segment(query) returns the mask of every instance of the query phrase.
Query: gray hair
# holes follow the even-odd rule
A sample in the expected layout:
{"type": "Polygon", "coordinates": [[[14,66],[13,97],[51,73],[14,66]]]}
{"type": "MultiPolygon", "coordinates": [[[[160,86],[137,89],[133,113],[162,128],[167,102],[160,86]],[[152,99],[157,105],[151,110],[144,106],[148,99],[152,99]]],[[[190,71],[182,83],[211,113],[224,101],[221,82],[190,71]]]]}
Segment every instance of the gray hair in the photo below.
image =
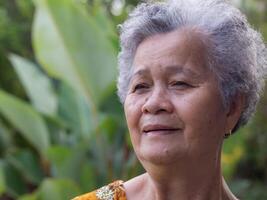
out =
{"type": "Polygon", "coordinates": [[[209,48],[209,65],[218,78],[218,82],[222,98],[225,106],[229,106],[237,94],[243,94],[245,97],[245,106],[238,122],[233,131],[234,132],[241,126],[246,124],[255,111],[257,103],[264,87],[264,79],[266,74],[267,58],[267,51],[261,35],[249,25],[245,16],[236,8],[228,2],[224,0],[173,0],[171,1],[143,3],[136,7],[127,20],[120,27],[121,32],[120,37],[121,51],[118,56],[119,64],[119,75],[117,84],[118,90],[118,95],[122,103],[124,103],[127,93],[131,76],[132,63],[138,46],[145,38],[156,34],[169,32],[184,27],[196,27],[203,31],[212,43],[212,47],[209,48]]]}

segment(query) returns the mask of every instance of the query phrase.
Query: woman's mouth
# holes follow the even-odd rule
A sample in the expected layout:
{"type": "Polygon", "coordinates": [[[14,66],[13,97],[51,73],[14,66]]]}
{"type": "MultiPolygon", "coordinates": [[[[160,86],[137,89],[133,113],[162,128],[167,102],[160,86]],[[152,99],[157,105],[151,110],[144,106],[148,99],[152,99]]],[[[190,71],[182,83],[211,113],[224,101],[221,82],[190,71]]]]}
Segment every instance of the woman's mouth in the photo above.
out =
{"type": "Polygon", "coordinates": [[[143,130],[142,132],[146,134],[154,134],[161,135],[172,134],[177,133],[177,131],[181,130],[180,128],[172,126],[166,125],[155,124],[153,125],[148,125],[144,126],[142,130],[143,130]]]}

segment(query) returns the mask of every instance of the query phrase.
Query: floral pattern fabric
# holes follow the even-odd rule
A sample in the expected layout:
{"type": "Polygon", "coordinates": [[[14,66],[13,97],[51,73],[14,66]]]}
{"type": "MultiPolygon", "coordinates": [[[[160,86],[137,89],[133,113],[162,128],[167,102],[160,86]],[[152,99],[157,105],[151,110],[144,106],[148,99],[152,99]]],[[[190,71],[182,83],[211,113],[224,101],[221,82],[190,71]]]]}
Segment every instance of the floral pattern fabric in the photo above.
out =
{"type": "Polygon", "coordinates": [[[125,190],[123,186],[123,181],[118,180],[120,181],[116,181],[106,186],[104,186],[94,191],[77,197],[71,200],[127,200],[125,190]]]}

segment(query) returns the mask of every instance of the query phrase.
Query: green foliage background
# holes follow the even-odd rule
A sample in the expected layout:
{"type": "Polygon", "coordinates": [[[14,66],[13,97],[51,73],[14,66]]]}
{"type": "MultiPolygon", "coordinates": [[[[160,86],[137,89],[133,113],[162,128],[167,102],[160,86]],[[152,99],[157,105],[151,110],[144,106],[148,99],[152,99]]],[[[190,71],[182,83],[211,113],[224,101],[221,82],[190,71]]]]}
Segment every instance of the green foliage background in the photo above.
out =
{"type": "MultiPolygon", "coordinates": [[[[139,174],[143,171],[132,150],[122,108],[116,96],[115,82],[117,71],[116,56],[119,50],[116,25],[120,23],[126,18],[127,14],[138,2],[133,0],[39,0],[0,0],[0,200],[7,200],[62,200],[69,199],[78,194],[89,191],[106,184],[115,179],[121,179],[126,180],[139,174]]],[[[224,174],[234,193],[242,200],[251,199],[262,200],[267,199],[266,187],[267,183],[267,122],[267,98],[265,94],[260,103],[256,115],[249,125],[244,128],[225,142],[222,160],[224,174]]],[[[267,0],[240,0],[233,2],[245,12],[253,26],[261,32],[267,39],[267,0]]]]}

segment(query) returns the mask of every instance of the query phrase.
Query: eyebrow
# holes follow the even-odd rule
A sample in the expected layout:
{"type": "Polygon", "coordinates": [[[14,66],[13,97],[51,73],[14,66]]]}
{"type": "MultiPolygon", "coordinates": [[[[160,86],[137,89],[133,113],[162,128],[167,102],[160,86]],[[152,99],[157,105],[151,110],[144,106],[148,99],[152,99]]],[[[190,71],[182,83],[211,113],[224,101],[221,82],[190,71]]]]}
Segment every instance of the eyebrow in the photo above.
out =
{"type": "MultiPolygon", "coordinates": [[[[184,74],[194,78],[199,78],[201,77],[200,74],[190,69],[184,67],[182,66],[176,65],[174,66],[168,66],[164,69],[166,69],[166,74],[169,75],[180,74],[184,74]]],[[[142,76],[148,74],[149,74],[149,70],[147,69],[141,69],[134,72],[132,77],[138,76],[142,76]]]]}
{"type": "Polygon", "coordinates": [[[168,66],[166,67],[166,71],[168,75],[177,74],[181,74],[181,73],[185,74],[194,78],[196,78],[200,77],[200,74],[188,68],[184,68],[186,67],[175,65],[177,66],[168,66]]]}

